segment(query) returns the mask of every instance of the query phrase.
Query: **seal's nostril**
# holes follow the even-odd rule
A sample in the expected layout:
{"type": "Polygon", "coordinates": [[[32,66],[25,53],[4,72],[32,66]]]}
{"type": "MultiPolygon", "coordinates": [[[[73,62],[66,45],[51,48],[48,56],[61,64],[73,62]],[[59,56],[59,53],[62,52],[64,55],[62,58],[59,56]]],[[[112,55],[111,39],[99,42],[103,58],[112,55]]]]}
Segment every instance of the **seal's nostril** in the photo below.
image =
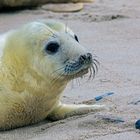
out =
{"type": "Polygon", "coordinates": [[[91,53],[87,53],[87,58],[90,62],[92,59],[92,54],[91,53]]]}
{"type": "Polygon", "coordinates": [[[79,61],[82,63],[84,63],[84,60],[85,62],[87,58],[86,55],[82,55],[79,57],[79,61]]]}
{"type": "Polygon", "coordinates": [[[86,60],[86,55],[81,55],[80,58],[84,60],[86,60]]]}
{"type": "Polygon", "coordinates": [[[90,53],[85,54],[87,55],[80,55],[79,60],[81,64],[88,62],[91,62],[92,60],[92,54],[90,53]]]}

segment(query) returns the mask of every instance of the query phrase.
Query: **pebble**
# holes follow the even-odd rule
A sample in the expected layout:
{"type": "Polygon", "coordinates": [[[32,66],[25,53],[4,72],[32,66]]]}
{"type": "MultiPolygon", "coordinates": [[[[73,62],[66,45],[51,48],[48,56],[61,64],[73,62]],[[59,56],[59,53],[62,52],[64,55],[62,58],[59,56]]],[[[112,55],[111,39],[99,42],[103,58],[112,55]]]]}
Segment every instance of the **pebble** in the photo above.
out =
{"type": "Polygon", "coordinates": [[[135,126],[136,129],[140,129],[140,119],[136,121],[135,126]]]}

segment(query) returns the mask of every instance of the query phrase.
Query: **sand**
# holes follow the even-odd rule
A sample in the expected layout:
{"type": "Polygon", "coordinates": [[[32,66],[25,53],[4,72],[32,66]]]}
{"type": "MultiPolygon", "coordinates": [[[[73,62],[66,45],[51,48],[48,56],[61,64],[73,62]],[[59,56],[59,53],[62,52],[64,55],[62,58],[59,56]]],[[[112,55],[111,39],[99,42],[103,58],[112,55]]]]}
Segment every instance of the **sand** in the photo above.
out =
{"type": "Polygon", "coordinates": [[[12,13],[0,13],[0,32],[2,33],[6,31],[20,26],[25,23],[39,18],[54,19],[58,19],[69,25],[79,37],[81,43],[94,54],[96,54],[99,61],[100,61],[100,65],[98,73],[93,81],[87,81],[83,79],[79,79],[78,81],[74,81],[70,83],[64,93],[62,101],[66,103],[74,103],[76,104],[93,99],[97,96],[107,92],[113,91],[115,94],[105,99],[98,102],[100,104],[105,104],[114,108],[117,108],[110,111],[105,111],[94,113],[90,113],[85,115],[72,117],[64,120],[53,122],[44,121],[38,124],[0,133],[0,140],[66,140],[136,140],[140,140],[140,131],[135,129],[135,121],[140,118],[140,102],[136,102],[140,100],[140,27],[140,4],[139,0],[123,0],[119,1],[115,0],[96,0],[94,3],[85,5],[84,9],[80,12],[74,13],[55,13],[41,9],[41,7],[33,10],[25,10],[12,13]]]}

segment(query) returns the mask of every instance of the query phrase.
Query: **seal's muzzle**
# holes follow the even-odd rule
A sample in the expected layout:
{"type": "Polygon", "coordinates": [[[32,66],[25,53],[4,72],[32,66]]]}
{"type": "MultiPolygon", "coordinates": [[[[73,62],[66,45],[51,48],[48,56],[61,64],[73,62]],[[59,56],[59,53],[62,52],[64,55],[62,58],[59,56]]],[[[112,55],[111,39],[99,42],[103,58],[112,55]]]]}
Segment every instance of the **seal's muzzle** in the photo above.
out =
{"type": "Polygon", "coordinates": [[[80,65],[81,64],[85,64],[93,62],[92,61],[92,54],[90,53],[85,54],[87,55],[80,55],[79,60],[80,65]]]}
{"type": "Polygon", "coordinates": [[[82,74],[84,70],[84,74],[86,69],[86,73],[89,71],[87,71],[89,67],[90,69],[90,67],[92,63],[92,57],[91,53],[87,53],[87,54],[80,55],[80,57],[75,61],[68,61],[65,68],[65,74],[68,75],[72,75],[76,74],[80,72],[82,74]]]}

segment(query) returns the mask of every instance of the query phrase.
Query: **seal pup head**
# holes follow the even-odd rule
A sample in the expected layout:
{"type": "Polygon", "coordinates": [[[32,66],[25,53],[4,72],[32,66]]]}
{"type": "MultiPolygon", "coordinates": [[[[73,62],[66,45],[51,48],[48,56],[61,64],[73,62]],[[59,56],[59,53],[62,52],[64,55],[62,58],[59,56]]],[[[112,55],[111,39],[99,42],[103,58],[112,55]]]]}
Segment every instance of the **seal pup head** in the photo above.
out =
{"type": "Polygon", "coordinates": [[[42,72],[40,73],[48,74],[55,79],[59,79],[67,81],[78,77],[82,77],[85,74],[90,70],[90,77],[95,76],[95,73],[97,69],[97,65],[98,61],[97,60],[92,58],[92,54],[87,51],[79,42],[78,38],[70,28],[69,28],[64,24],[60,22],[51,20],[48,21],[42,20],[39,22],[46,25],[45,30],[47,29],[50,34],[49,37],[45,38],[45,39],[40,46],[40,50],[41,48],[43,53],[44,58],[42,58],[42,64],[40,63],[40,59],[38,63],[38,69],[42,68],[42,72]],[[41,65],[44,64],[44,69],[41,65]]]}
{"type": "MultiPolygon", "coordinates": [[[[78,38],[73,32],[72,30],[62,23],[55,21],[49,21],[41,20],[36,22],[32,22],[26,25],[22,28],[13,32],[9,42],[14,47],[10,47],[7,49],[11,48],[11,50],[5,52],[16,52],[15,56],[18,60],[19,63],[21,58],[22,61],[26,60],[25,67],[27,67],[27,66],[34,71],[40,76],[49,79],[53,80],[52,79],[64,81],[68,81],[75,78],[80,77],[87,73],[90,70],[91,75],[95,76],[95,71],[97,68],[96,60],[92,58],[92,55],[79,43],[78,38]],[[13,43],[15,42],[16,44],[13,43]]],[[[10,57],[14,58],[13,56],[10,57]]]]}
{"type": "Polygon", "coordinates": [[[95,74],[98,69],[97,65],[98,65],[99,62],[94,58],[93,58],[91,53],[84,47],[80,44],[77,36],[71,29],[64,24],[62,23],[51,20],[47,22],[43,21],[49,27],[57,32],[55,37],[47,41],[47,42],[45,47],[47,55],[49,52],[51,56],[52,54],[52,57],[57,57],[57,60],[60,60],[56,68],[53,72],[52,74],[55,76],[59,75],[59,77],[57,78],[64,79],[62,78],[69,80],[79,77],[81,77],[85,74],[90,70],[90,73],[89,78],[94,78],[95,74]],[[51,53],[50,52],[50,51],[55,51],[51,53]],[[51,49],[53,50],[48,50],[51,49]]]}

